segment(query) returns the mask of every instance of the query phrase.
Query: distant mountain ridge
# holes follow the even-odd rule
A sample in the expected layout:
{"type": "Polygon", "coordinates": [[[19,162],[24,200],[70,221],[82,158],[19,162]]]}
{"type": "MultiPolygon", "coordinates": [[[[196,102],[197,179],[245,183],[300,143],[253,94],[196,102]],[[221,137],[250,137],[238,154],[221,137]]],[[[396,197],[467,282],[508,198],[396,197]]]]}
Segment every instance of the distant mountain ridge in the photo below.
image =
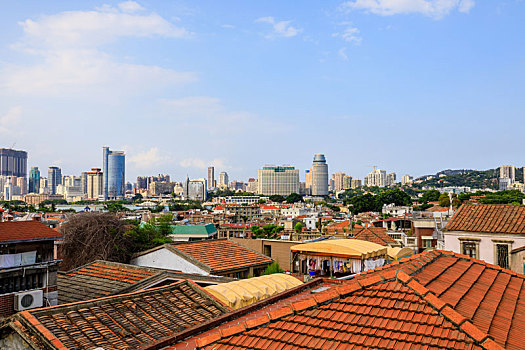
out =
{"type": "MultiPolygon", "coordinates": [[[[423,182],[413,185],[419,188],[426,186],[436,187],[461,186],[471,187],[473,189],[492,189],[497,190],[499,186],[498,187],[499,168],[484,170],[460,169],[453,170],[453,169],[442,170],[434,175],[425,175],[415,179],[423,182]],[[432,176],[433,178],[426,180],[429,176],[432,176]]],[[[516,168],[516,181],[523,182],[523,168],[516,168]]]]}

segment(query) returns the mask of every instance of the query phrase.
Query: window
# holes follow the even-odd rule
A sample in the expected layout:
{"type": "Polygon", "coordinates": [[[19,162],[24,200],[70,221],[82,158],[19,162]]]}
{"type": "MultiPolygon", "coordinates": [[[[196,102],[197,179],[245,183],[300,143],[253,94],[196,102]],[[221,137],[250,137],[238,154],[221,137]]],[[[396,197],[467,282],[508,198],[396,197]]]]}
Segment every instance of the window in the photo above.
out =
{"type": "Polygon", "coordinates": [[[472,258],[477,258],[477,244],[474,242],[463,242],[462,245],[462,254],[470,256],[472,258]]]}
{"type": "Polygon", "coordinates": [[[503,268],[509,268],[509,245],[507,244],[496,244],[496,264],[503,268]]]}

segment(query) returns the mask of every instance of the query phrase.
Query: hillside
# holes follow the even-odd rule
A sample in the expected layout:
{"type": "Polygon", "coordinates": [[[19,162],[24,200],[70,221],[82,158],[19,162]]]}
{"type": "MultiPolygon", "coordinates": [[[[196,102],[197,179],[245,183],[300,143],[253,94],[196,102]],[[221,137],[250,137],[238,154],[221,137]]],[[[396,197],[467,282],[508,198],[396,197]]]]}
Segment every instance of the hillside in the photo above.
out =
{"type": "MultiPolygon", "coordinates": [[[[440,187],[455,186],[467,186],[476,189],[481,189],[488,188],[498,190],[499,167],[495,169],[481,170],[468,170],[464,169],[458,170],[444,170],[437,173],[433,179],[425,180],[420,183],[414,185],[414,187],[421,188],[424,186],[440,187]],[[438,177],[442,174],[446,176],[438,177]]],[[[522,182],[523,182],[523,168],[516,168],[516,180],[522,182]]],[[[428,176],[425,176],[415,180],[420,180],[428,176]]]]}

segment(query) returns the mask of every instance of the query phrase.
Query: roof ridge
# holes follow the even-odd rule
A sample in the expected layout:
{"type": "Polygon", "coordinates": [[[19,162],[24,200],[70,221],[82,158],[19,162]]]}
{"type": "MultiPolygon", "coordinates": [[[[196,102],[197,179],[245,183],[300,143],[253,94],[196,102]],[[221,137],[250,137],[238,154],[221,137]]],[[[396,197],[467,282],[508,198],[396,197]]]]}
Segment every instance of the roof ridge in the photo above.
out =
{"type": "Polygon", "coordinates": [[[67,347],[47,328],[35,317],[26,310],[14,316],[16,317],[25,319],[29,323],[27,326],[35,328],[38,332],[35,333],[42,336],[37,336],[46,343],[51,343],[56,349],[61,350],[67,350],[67,347]]]}
{"type": "Polygon", "coordinates": [[[447,303],[442,300],[432,292],[421,284],[417,279],[407,274],[401,270],[398,270],[396,274],[396,279],[407,287],[413,290],[418,295],[428,304],[435,309],[441,315],[456,326],[457,326],[458,330],[464,333],[485,349],[505,349],[500,346],[486,333],[482,331],[476,326],[466,317],[462,315],[453,308],[447,303]]]}

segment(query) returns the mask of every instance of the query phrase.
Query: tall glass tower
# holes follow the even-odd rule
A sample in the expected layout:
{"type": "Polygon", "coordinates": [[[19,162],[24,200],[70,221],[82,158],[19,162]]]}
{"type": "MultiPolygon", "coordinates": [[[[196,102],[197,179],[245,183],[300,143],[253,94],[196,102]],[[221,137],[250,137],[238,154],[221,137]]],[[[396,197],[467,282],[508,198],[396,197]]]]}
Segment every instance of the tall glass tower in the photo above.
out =
{"type": "Polygon", "coordinates": [[[123,151],[112,151],[107,147],[103,147],[103,191],[105,200],[111,200],[122,199],[125,194],[125,155],[123,151]]]}
{"type": "Polygon", "coordinates": [[[62,184],[62,178],[61,169],[58,167],[49,167],[48,172],[48,183],[49,193],[52,194],[56,194],[56,190],[58,185],[62,184]]]}
{"type": "Polygon", "coordinates": [[[29,179],[29,193],[39,193],[40,183],[40,172],[38,168],[39,167],[31,167],[31,169],[29,179]]]}
{"type": "Polygon", "coordinates": [[[315,154],[314,157],[312,169],[312,196],[328,196],[328,166],[326,162],[325,156],[322,154],[315,154]]]}

